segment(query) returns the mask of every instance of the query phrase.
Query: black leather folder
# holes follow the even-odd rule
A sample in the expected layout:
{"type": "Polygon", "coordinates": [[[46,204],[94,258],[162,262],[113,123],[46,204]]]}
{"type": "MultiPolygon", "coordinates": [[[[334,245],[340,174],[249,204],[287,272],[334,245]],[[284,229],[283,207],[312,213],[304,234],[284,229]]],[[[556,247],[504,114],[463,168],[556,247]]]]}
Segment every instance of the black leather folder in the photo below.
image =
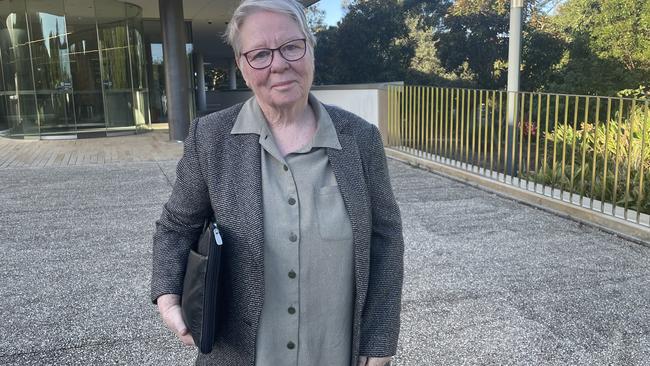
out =
{"type": "Polygon", "coordinates": [[[181,309],[184,320],[191,333],[194,341],[200,352],[205,354],[211,352],[215,341],[215,335],[218,324],[221,274],[222,270],[221,265],[223,242],[216,223],[212,221],[206,221],[201,236],[190,251],[188,256],[181,301],[181,309]]]}

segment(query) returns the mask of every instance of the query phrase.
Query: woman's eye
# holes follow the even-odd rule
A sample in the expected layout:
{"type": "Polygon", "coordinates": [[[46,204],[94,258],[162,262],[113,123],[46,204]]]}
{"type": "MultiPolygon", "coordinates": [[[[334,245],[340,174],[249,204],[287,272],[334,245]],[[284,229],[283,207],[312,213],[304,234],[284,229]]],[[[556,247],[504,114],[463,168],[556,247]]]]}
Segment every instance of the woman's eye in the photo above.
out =
{"type": "Polygon", "coordinates": [[[270,51],[266,50],[261,50],[263,51],[259,51],[252,54],[251,57],[252,60],[261,60],[269,57],[270,55],[270,51]]]}

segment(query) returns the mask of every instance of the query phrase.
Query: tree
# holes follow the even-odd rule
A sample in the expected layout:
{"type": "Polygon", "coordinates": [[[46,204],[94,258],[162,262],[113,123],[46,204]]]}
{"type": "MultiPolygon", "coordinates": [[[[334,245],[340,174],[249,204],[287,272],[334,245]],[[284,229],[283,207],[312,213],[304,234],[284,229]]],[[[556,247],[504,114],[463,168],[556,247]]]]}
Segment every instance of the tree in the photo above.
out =
{"type": "Polygon", "coordinates": [[[315,34],[322,30],[326,29],[325,18],[325,12],[320,8],[319,3],[315,3],[305,9],[305,13],[307,20],[308,26],[313,34],[315,34]]]}
{"type": "Polygon", "coordinates": [[[413,45],[408,36],[408,30],[404,25],[405,16],[403,10],[397,0],[367,0],[351,3],[345,16],[339,23],[337,28],[331,28],[324,32],[319,32],[317,36],[319,40],[316,51],[316,81],[322,81],[334,80],[335,83],[359,83],[403,80],[414,52],[413,45]],[[336,74],[326,74],[332,72],[336,74]]]}
{"type": "Polygon", "coordinates": [[[408,72],[404,80],[406,83],[420,85],[454,86],[463,87],[471,86],[471,76],[466,73],[462,73],[459,75],[446,71],[442,65],[437,55],[437,41],[434,37],[433,27],[427,23],[422,21],[423,19],[420,15],[413,11],[409,11],[405,23],[409,31],[409,37],[413,44],[414,48],[414,54],[411,59],[408,72]]]}
{"type": "Polygon", "coordinates": [[[409,36],[414,43],[414,55],[410,63],[410,69],[414,71],[426,74],[441,74],[445,72],[436,54],[436,41],[433,36],[433,31],[432,27],[424,25],[422,26],[418,26],[418,18],[411,16],[406,19],[406,25],[409,30],[409,36]]]}
{"type": "Polygon", "coordinates": [[[594,54],[603,59],[612,59],[620,61],[627,70],[631,71],[650,67],[650,1],[628,0],[570,0],[559,9],[558,24],[563,25],[570,36],[582,33],[588,34],[590,48],[594,54]]]}
{"type": "Polygon", "coordinates": [[[438,55],[443,65],[447,70],[459,73],[465,62],[476,75],[478,87],[492,89],[497,88],[504,84],[505,74],[499,73],[495,69],[496,61],[504,61],[507,57],[509,18],[509,0],[457,0],[448,9],[436,33],[439,42],[438,55]]]}
{"type": "MultiPolygon", "coordinates": [[[[520,76],[520,89],[526,91],[538,91],[547,90],[555,68],[560,63],[567,45],[560,35],[552,29],[550,18],[547,14],[534,11],[523,28],[522,53],[522,66],[520,76]]],[[[540,6],[549,6],[545,3],[540,6]]]]}
{"type": "MultiPolygon", "coordinates": [[[[509,22],[510,13],[509,0],[441,0],[437,1],[425,0],[405,0],[405,6],[418,20],[418,28],[423,29],[427,28],[433,31],[435,44],[436,54],[445,70],[456,74],[462,80],[473,76],[476,86],[484,88],[504,88],[506,84],[509,22]]],[[[555,8],[559,0],[532,0],[525,2],[522,47],[522,71],[521,84],[523,90],[535,90],[546,85],[553,68],[560,60],[564,46],[562,40],[550,30],[547,12],[555,8]]]]}
{"type": "Polygon", "coordinates": [[[568,45],[564,53],[561,62],[552,76],[551,87],[555,90],[568,93],[613,95],[621,89],[635,88],[642,84],[646,85],[650,84],[650,2],[646,0],[642,1],[622,0],[569,0],[558,8],[557,15],[551,19],[555,28],[568,45]]]}
{"type": "Polygon", "coordinates": [[[314,83],[322,85],[325,84],[336,84],[341,83],[339,69],[343,67],[338,51],[338,27],[329,27],[316,33],[317,43],[315,51],[315,72],[314,83]]]}

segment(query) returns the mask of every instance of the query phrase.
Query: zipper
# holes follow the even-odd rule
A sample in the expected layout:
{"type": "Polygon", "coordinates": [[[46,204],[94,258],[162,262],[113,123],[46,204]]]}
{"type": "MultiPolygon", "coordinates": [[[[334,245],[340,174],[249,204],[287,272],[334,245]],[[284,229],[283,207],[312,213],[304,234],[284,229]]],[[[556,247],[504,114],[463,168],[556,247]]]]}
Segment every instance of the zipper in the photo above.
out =
{"type": "MultiPolygon", "coordinates": [[[[223,241],[219,231],[215,223],[211,223],[213,229],[214,239],[215,243],[210,242],[208,257],[213,259],[208,262],[207,272],[207,283],[209,286],[209,293],[206,292],[204,300],[204,309],[216,309],[217,293],[213,290],[219,285],[215,282],[219,280],[219,275],[216,271],[216,267],[220,260],[220,254],[218,253],[213,254],[217,247],[222,245],[223,241]]],[[[211,350],[213,345],[207,343],[209,339],[214,340],[215,322],[217,314],[206,314],[210,317],[209,322],[204,319],[202,333],[205,337],[202,337],[202,348],[211,350]]]]}

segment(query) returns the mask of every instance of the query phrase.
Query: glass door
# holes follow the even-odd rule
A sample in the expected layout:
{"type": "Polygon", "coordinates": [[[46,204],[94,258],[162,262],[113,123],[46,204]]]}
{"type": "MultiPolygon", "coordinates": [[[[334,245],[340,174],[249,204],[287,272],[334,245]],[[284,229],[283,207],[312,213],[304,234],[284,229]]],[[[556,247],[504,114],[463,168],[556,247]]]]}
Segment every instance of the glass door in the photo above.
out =
{"type": "Polygon", "coordinates": [[[135,125],[133,111],[133,97],[131,67],[129,49],[129,40],[125,6],[116,7],[109,2],[101,1],[95,1],[98,26],[98,36],[100,44],[100,54],[102,78],[102,86],[104,93],[104,98],[106,125],[108,129],[131,128],[135,125]]]}
{"type": "Polygon", "coordinates": [[[65,9],[67,16],[67,25],[69,52],[73,90],[73,102],[76,121],[77,132],[98,132],[105,133],[104,105],[102,96],[100,60],[94,6],[92,2],[78,2],[65,0],[65,9]]]}
{"type": "Polygon", "coordinates": [[[75,133],[74,103],[72,92],[72,81],[66,33],[66,25],[63,0],[29,0],[27,4],[27,11],[31,40],[30,45],[36,100],[36,110],[40,127],[40,135],[53,135],[75,133]]]}

